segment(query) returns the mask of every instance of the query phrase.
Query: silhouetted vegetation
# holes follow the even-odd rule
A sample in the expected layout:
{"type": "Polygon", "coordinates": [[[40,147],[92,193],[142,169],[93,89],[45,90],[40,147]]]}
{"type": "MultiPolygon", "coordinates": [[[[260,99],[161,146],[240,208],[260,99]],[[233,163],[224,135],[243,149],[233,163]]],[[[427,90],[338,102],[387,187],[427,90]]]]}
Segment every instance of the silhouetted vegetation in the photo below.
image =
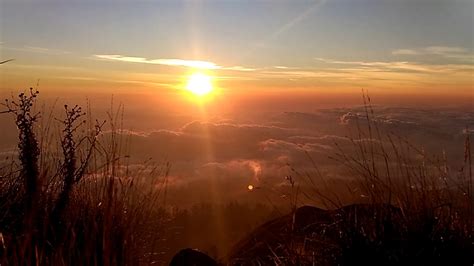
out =
{"type": "MultiPolygon", "coordinates": [[[[56,149],[54,143],[42,143],[38,141],[36,124],[41,115],[33,109],[38,92],[31,89],[29,94],[21,93],[17,99],[7,100],[4,105],[9,113],[13,114],[19,132],[18,159],[2,166],[1,179],[1,214],[0,227],[2,246],[0,255],[2,264],[15,265],[128,265],[143,262],[147,245],[143,243],[153,241],[160,235],[155,232],[155,224],[159,224],[161,210],[157,207],[160,190],[156,189],[158,178],[165,176],[168,166],[144,165],[140,171],[148,173],[146,180],[132,171],[122,171],[124,158],[117,139],[102,139],[100,145],[98,140],[104,128],[105,121],[87,125],[86,115],[78,105],[72,108],[65,106],[65,117],[58,120],[62,128],[61,140],[56,149]]],[[[111,112],[109,116],[111,125],[115,125],[117,117],[111,112]]],[[[41,136],[42,141],[48,141],[50,136],[41,136]]],[[[46,134],[50,130],[49,126],[41,133],[46,134]]]]}

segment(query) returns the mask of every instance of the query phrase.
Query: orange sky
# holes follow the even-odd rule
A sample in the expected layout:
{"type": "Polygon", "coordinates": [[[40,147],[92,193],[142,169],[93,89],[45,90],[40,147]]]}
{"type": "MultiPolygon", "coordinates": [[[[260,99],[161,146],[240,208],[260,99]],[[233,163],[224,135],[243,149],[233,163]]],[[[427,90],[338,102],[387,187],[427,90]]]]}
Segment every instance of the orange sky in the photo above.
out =
{"type": "Polygon", "coordinates": [[[92,97],[100,93],[109,94],[130,94],[139,93],[177,103],[187,100],[179,98],[189,76],[196,72],[205,72],[212,77],[217,100],[234,101],[240,99],[291,98],[318,97],[339,98],[343,104],[348,96],[358,95],[363,88],[385,100],[401,99],[400,105],[414,98],[429,103],[432,99],[445,100],[450,103],[468,103],[473,100],[474,82],[474,58],[472,32],[472,1],[422,0],[375,1],[371,0],[352,1],[304,0],[297,3],[282,2],[248,2],[180,1],[150,3],[146,1],[113,3],[88,1],[65,5],[53,0],[34,1],[1,1],[1,11],[0,26],[0,60],[15,59],[0,66],[0,93],[10,93],[39,84],[42,91],[66,95],[75,94],[92,97]]]}

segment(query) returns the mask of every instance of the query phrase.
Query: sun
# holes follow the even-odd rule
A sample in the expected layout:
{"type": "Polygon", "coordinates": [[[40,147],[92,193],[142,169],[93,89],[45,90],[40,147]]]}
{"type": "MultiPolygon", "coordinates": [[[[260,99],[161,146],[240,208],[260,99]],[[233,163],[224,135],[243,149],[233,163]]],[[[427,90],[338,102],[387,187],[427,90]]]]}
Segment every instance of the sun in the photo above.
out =
{"type": "Polygon", "coordinates": [[[204,96],[212,92],[213,90],[212,80],[210,76],[202,73],[193,73],[188,79],[187,86],[186,84],[186,89],[197,96],[204,96]]]}

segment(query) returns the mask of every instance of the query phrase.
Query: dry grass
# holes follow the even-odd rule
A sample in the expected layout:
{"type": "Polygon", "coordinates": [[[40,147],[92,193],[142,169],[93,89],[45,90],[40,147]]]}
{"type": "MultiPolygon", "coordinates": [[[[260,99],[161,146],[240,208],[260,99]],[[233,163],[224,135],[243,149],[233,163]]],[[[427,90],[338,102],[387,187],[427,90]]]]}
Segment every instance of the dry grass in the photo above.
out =
{"type": "Polygon", "coordinates": [[[150,264],[153,260],[152,249],[159,236],[161,214],[160,203],[162,189],[169,165],[146,162],[138,169],[129,169],[126,151],[127,142],[119,136],[122,107],[115,108],[111,105],[111,110],[108,114],[109,122],[94,121],[77,106],[70,108],[66,105],[64,118],[52,120],[52,111],[44,122],[39,113],[34,111],[34,104],[39,92],[31,90],[28,94],[21,93],[18,99],[8,100],[4,104],[8,112],[14,115],[19,132],[18,158],[4,163],[0,173],[0,214],[0,264],[11,265],[125,265],[150,264]],[[54,135],[56,125],[60,133],[54,135]],[[60,138],[59,142],[55,143],[54,138],[60,138]],[[40,131],[37,127],[38,123],[42,126],[40,131]]]}
{"type": "Polygon", "coordinates": [[[460,169],[451,169],[444,154],[436,156],[430,155],[422,148],[412,144],[401,136],[382,130],[379,125],[368,95],[363,94],[365,112],[356,116],[356,133],[350,138],[351,148],[343,148],[337,143],[333,144],[337,151],[332,157],[348,172],[347,189],[342,193],[335,192],[321,173],[317,164],[309,158],[314,165],[314,173],[301,173],[293,169],[295,179],[309,185],[311,189],[304,196],[320,203],[328,209],[339,209],[350,203],[368,204],[375,209],[369,212],[369,220],[364,222],[362,217],[367,214],[360,210],[342,215],[337,222],[340,236],[339,243],[343,250],[338,261],[344,265],[448,265],[454,260],[459,265],[471,265],[474,258],[473,213],[474,199],[470,137],[467,132],[464,150],[464,160],[460,169]]]}

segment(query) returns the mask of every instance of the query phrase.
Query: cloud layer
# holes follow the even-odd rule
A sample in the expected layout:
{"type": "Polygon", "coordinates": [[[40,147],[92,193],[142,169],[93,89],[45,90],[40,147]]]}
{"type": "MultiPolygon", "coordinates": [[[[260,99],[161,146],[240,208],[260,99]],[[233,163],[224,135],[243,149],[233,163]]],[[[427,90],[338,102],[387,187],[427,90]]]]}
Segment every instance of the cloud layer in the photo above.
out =
{"type": "MultiPolygon", "coordinates": [[[[346,173],[338,162],[330,158],[337,152],[336,146],[350,153],[354,148],[353,141],[358,139],[357,127],[365,128],[365,112],[363,108],[336,108],[320,110],[314,113],[289,112],[273,115],[265,121],[258,124],[245,124],[229,121],[224,123],[199,121],[190,122],[178,130],[160,130],[147,133],[131,133],[131,149],[132,157],[149,156],[169,160],[172,164],[171,183],[176,189],[193,188],[198,184],[203,189],[202,193],[206,193],[205,187],[216,186],[219,191],[227,191],[220,196],[226,199],[238,198],[245,194],[248,184],[276,191],[285,181],[285,177],[292,174],[291,167],[300,171],[314,171],[314,162],[328,176],[336,180],[348,178],[346,173]]],[[[408,108],[389,108],[375,107],[375,121],[381,131],[401,136],[420,148],[438,155],[444,153],[454,161],[462,161],[465,126],[474,127],[474,113],[465,110],[447,109],[431,109],[423,110],[408,108]]],[[[194,192],[197,198],[205,195],[194,192]]]]}
{"type": "MultiPolygon", "coordinates": [[[[358,136],[358,128],[366,128],[365,111],[363,107],[321,109],[313,112],[285,112],[246,117],[246,121],[230,118],[223,118],[216,120],[195,120],[184,122],[180,127],[139,131],[128,130],[121,133],[130,144],[130,150],[126,154],[131,156],[133,165],[138,165],[149,158],[159,161],[169,161],[172,165],[169,182],[173,202],[181,204],[204,200],[210,200],[209,195],[211,187],[220,200],[248,200],[247,186],[250,184],[277,197],[285,195],[284,188],[288,186],[286,177],[294,174],[293,169],[302,172],[314,173],[316,164],[327,180],[346,180],[350,177],[339,162],[331,158],[341,149],[349,153],[354,152],[354,143],[361,141],[370,141],[367,136],[358,136]]],[[[463,161],[466,127],[472,132],[474,125],[474,111],[466,109],[439,108],[423,109],[374,106],[374,119],[380,131],[402,137],[428,153],[445,154],[454,165],[463,161]]],[[[15,129],[12,123],[3,123],[12,127],[5,127],[5,136],[0,143],[1,150],[0,156],[11,156],[11,150],[15,145],[15,129]]],[[[161,115],[162,124],[167,124],[166,120],[176,121],[176,117],[171,115],[161,115]]],[[[145,129],[150,120],[143,118],[139,121],[145,129]]],[[[259,195],[250,198],[262,200],[259,195]]],[[[103,137],[108,138],[107,131],[103,137]]]]}

